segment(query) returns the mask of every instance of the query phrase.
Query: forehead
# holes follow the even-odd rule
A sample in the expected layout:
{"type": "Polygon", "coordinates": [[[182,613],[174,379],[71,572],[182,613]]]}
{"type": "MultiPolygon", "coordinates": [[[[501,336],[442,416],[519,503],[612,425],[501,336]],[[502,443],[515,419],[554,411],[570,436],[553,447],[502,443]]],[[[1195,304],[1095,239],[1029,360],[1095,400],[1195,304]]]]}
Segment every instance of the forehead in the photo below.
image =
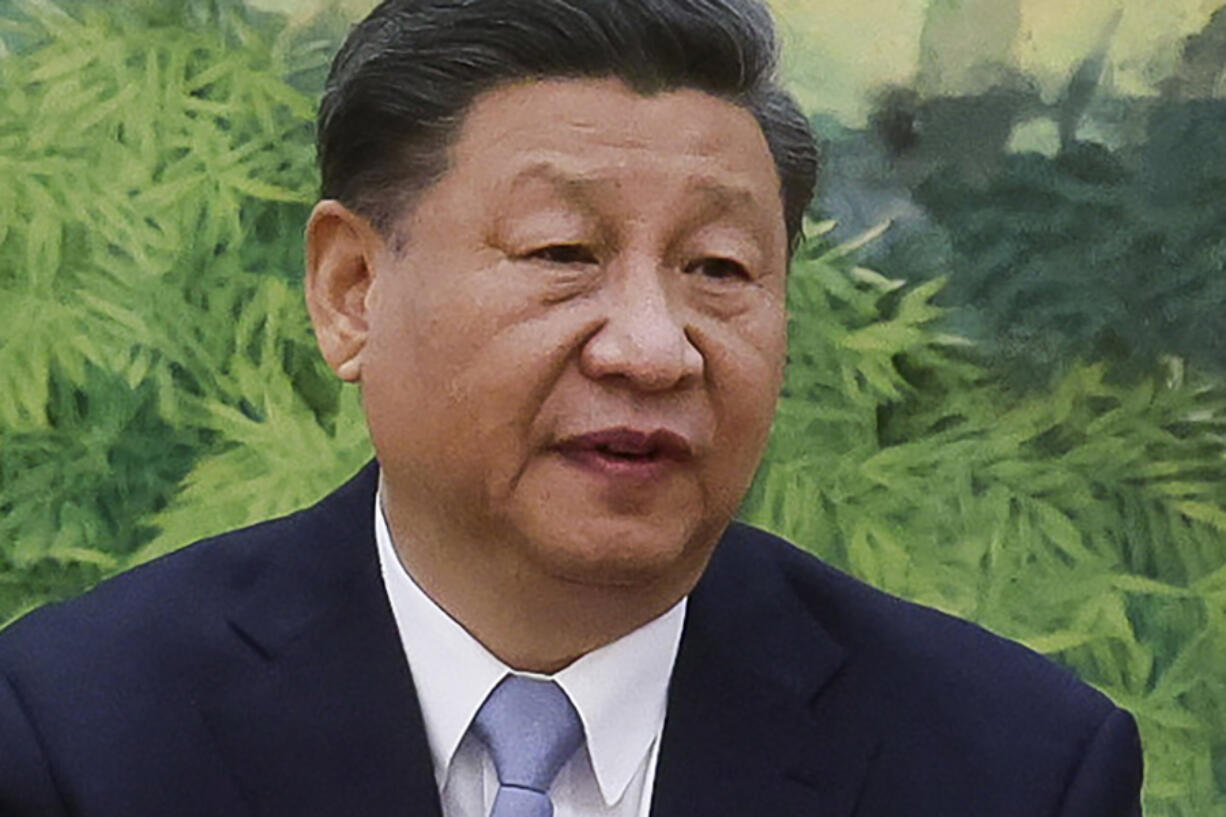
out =
{"type": "Polygon", "coordinates": [[[778,175],[765,138],[752,113],[725,100],[690,88],[643,96],[616,79],[561,79],[516,83],[481,94],[471,106],[452,149],[447,179],[493,190],[544,183],[572,195],[599,198],[632,181],[655,182],[668,189],[684,188],[687,194],[760,211],[763,216],[782,218],[778,175]]]}

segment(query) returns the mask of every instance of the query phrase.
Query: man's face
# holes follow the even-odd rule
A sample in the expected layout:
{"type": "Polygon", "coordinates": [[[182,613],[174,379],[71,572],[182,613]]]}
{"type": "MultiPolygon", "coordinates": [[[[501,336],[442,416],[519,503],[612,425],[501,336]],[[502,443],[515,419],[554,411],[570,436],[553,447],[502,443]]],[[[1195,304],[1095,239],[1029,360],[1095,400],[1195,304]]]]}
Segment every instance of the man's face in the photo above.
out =
{"type": "Polygon", "coordinates": [[[776,170],[763,136],[751,113],[693,89],[642,97],[615,80],[559,80],[505,86],[477,98],[461,128],[446,176],[422,195],[396,228],[401,241],[379,252],[367,294],[368,334],[359,360],[363,397],[388,496],[413,535],[456,542],[516,569],[539,569],[568,581],[615,585],[697,575],[752,478],[768,433],[784,364],[786,241],[776,170]]]}

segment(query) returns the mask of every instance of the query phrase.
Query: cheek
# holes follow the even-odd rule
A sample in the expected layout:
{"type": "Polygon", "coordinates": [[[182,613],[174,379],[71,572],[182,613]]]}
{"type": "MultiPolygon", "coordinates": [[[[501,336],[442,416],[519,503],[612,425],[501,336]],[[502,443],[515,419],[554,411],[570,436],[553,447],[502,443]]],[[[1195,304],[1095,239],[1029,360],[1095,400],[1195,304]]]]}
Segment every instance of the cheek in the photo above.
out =
{"type": "Polygon", "coordinates": [[[458,386],[459,376],[479,358],[483,340],[470,329],[481,322],[473,310],[459,311],[454,298],[429,281],[410,279],[410,270],[397,270],[404,277],[393,280],[385,290],[375,292],[371,305],[368,345],[364,352],[362,375],[363,399],[375,448],[386,467],[429,472],[440,479],[451,468],[460,466],[472,459],[466,454],[467,436],[460,431],[471,422],[472,407],[458,386]]]}
{"type": "Polygon", "coordinates": [[[783,303],[779,298],[764,298],[753,308],[728,321],[713,321],[701,329],[705,346],[703,350],[715,391],[725,399],[749,412],[764,405],[773,406],[782,379],[787,350],[787,316],[783,303]]]}
{"type": "Polygon", "coordinates": [[[445,320],[417,313],[412,324],[404,320],[396,331],[388,332],[374,350],[379,369],[367,403],[376,442],[398,432],[386,445],[399,447],[404,455],[453,480],[483,485],[486,492],[497,495],[507,491],[524,463],[549,429],[541,429],[540,412],[583,333],[581,324],[565,317],[564,310],[493,308],[482,307],[498,301],[490,298],[434,304],[435,315],[447,315],[445,320]],[[374,417],[395,419],[383,425],[393,431],[380,436],[374,417]]]}
{"type": "Polygon", "coordinates": [[[787,343],[785,312],[772,305],[749,320],[715,327],[705,333],[707,375],[718,423],[716,448],[723,453],[724,479],[747,485],[756,468],[770,430],[783,377],[787,343]]]}

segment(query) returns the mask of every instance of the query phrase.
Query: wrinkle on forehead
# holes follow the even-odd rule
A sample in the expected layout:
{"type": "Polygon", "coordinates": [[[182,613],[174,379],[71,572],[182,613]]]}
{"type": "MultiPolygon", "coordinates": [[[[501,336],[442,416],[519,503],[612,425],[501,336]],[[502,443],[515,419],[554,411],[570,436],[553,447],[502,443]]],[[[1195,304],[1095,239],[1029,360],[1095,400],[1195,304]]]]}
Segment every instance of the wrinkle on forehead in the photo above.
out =
{"type": "Polygon", "coordinates": [[[617,79],[557,79],[527,81],[504,85],[478,96],[469,110],[457,146],[464,142],[464,130],[498,130],[498,140],[504,143],[523,131],[538,137],[541,122],[532,106],[515,106],[517,91],[552,94],[557,113],[550,117],[549,128],[562,139],[562,130],[585,135],[593,146],[701,157],[726,156],[728,144],[749,137],[758,142],[762,150],[742,157],[747,168],[765,159],[772,173],[776,170],[764,135],[752,114],[735,103],[699,90],[682,88],[644,96],[617,79]],[[667,139],[662,141],[658,124],[661,116],[670,118],[667,139]],[[599,108],[593,108],[592,89],[602,91],[599,108]],[[676,119],[678,111],[683,109],[688,118],[676,119]],[[623,114],[614,120],[609,116],[612,110],[623,114]]]}
{"type": "MultiPolygon", "coordinates": [[[[578,132],[588,134],[594,143],[615,148],[637,151],[659,151],[658,135],[645,136],[639,132],[634,121],[627,122],[622,130],[611,131],[606,123],[587,118],[582,118],[576,114],[563,119],[557,123],[557,127],[568,127],[578,132]]],[[[709,138],[700,127],[695,127],[687,122],[676,122],[674,136],[679,148],[677,152],[707,157],[717,153],[720,147],[718,139],[709,138]]],[[[649,98],[639,97],[649,102],[649,98]]],[[[666,103],[669,98],[663,98],[666,103]]]]}

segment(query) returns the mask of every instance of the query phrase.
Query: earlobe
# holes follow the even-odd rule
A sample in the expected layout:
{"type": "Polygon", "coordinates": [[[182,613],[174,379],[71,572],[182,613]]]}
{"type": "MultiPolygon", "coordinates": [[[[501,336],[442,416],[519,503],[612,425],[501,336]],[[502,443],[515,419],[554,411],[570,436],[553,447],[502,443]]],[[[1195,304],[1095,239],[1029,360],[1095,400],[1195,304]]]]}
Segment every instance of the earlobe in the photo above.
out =
{"type": "Polygon", "coordinates": [[[367,294],[374,280],[374,263],[379,244],[377,234],[367,221],[335,200],[322,200],[315,206],[306,229],[306,270],[305,293],[308,308],[320,350],[327,363],[342,380],[355,383],[361,379],[362,355],[367,343],[369,331],[367,294]]]}

